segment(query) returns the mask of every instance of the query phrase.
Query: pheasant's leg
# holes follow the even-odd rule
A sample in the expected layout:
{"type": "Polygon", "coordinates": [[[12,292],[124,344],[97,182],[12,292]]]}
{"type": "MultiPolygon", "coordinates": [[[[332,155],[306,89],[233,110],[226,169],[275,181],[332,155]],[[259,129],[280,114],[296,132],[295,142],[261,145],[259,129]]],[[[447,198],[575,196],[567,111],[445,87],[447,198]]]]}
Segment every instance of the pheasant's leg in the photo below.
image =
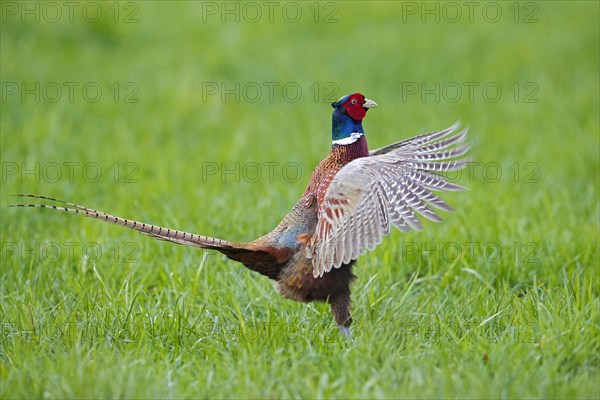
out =
{"type": "Polygon", "coordinates": [[[350,326],[352,322],[352,319],[350,311],[351,307],[350,292],[349,290],[331,299],[330,298],[331,310],[332,314],[335,321],[338,326],[339,331],[342,336],[347,339],[351,339],[351,335],[350,326]]]}

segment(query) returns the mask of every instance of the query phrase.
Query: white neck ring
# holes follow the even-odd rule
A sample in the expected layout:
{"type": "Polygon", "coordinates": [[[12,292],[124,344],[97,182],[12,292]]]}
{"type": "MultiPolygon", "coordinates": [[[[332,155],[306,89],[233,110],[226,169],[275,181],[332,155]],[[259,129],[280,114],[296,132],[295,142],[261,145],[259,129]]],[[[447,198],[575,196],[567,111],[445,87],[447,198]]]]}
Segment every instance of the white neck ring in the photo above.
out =
{"type": "Polygon", "coordinates": [[[357,141],[360,137],[364,135],[364,133],[356,132],[352,132],[349,137],[344,138],[336,140],[333,140],[332,143],[334,145],[346,145],[351,144],[357,141]]]}

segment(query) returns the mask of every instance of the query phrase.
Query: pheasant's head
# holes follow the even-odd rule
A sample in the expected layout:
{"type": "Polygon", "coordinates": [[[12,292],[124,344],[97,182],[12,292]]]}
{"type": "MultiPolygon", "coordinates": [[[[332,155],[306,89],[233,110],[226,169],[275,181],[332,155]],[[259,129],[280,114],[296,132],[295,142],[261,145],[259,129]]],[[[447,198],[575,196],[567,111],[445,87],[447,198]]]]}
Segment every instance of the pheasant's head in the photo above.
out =
{"type": "Polygon", "coordinates": [[[361,93],[356,93],[344,96],[332,104],[333,109],[332,120],[332,139],[334,145],[350,144],[357,140],[364,132],[362,125],[362,121],[366,114],[369,108],[373,108],[377,106],[375,102],[366,98],[361,93]]]}

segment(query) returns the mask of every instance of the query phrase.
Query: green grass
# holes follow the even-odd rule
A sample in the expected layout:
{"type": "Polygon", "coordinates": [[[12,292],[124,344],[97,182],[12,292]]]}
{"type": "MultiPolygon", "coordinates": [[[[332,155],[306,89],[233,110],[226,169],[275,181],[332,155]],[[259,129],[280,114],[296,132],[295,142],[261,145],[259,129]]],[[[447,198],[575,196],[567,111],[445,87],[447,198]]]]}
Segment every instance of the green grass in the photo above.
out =
{"type": "Polygon", "coordinates": [[[0,281],[0,398],[401,398],[596,398],[600,397],[599,223],[599,7],[597,2],[519,2],[519,22],[533,10],[537,23],[514,23],[513,2],[499,2],[504,17],[492,24],[476,12],[471,23],[466,14],[456,23],[413,16],[404,7],[423,3],[339,2],[334,24],[321,21],[336,8],[323,2],[315,24],[313,3],[299,3],[304,16],[294,24],[279,15],[253,23],[204,14],[201,2],[140,2],[136,23],[122,24],[130,3],[119,3],[119,23],[114,23],[114,3],[103,4],[103,19],[89,24],[76,12],[73,24],[66,15],[56,24],[3,14],[0,67],[3,90],[1,128],[2,192],[0,198],[2,254],[0,281]],[[418,133],[446,127],[459,118],[471,127],[474,160],[480,163],[459,179],[472,190],[443,196],[458,210],[444,216],[444,224],[426,223],[423,233],[391,234],[379,248],[359,259],[353,291],[354,343],[341,341],[325,304],[303,305],[280,298],[268,280],[216,255],[157,241],[108,224],[46,211],[6,208],[15,193],[42,193],[139,220],[234,240],[250,240],[271,230],[302,193],[313,166],[327,153],[330,139],[330,99],[358,90],[381,105],[364,120],[369,144],[375,148],[418,133]],[[77,88],[72,103],[65,92],[57,102],[48,101],[53,92],[24,96],[7,94],[14,84],[35,88],[36,81],[47,91],[66,82],[93,83],[104,91],[98,102],[88,102],[77,88]],[[256,103],[250,91],[236,103],[234,96],[207,95],[203,90],[214,83],[232,88],[254,82],[265,90],[256,103]],[[423,83],[434,89],[437,82],[448,91],[458,85],[466,91],[456,102],[454,93],[409,96],[407,90],[423,83]],[[203,168],[223,164],[239,174],[203,176],[203,168]],[[480,89],[490,83],[503,89],[497,102],[487,101],[480,89]],[[287,84],[303,89],[296,103],[280,91],[287,84]],[[82,167],[99,168],[103,175],[95,182],[83,175],[82,167]],[[287,162],[302,168],[299,180],[283,171],[287,162]],[[247,168],[257,162],[264,173],[256,180],[247,168]],[[273,102],[267,98],[267,82],[277,82],[273,102]],[[479,84],[470,102],[465,81],[479,84]],[[64,162],[78,162],[71,180],[64,162]],[[270,180],[264,162],[276,163],[270,180]],[[123,102],[136,87],[135,103],[123,102]],[[39,173],[20,174],[39,163],[39,173]],[[57,163],[64,175],[54,180],[57,163]]]}

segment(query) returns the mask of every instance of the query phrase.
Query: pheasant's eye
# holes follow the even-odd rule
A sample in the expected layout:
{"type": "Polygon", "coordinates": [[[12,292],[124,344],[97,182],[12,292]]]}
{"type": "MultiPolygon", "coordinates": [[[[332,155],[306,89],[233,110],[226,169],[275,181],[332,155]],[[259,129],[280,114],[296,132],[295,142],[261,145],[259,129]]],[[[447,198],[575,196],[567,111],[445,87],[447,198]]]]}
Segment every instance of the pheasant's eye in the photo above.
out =
{"type": "Polygon", "coordinates": [[[357,100],[356,99],[352,99],[351,102],[351,104],[356,104],[357,102],[357,100]]]}

